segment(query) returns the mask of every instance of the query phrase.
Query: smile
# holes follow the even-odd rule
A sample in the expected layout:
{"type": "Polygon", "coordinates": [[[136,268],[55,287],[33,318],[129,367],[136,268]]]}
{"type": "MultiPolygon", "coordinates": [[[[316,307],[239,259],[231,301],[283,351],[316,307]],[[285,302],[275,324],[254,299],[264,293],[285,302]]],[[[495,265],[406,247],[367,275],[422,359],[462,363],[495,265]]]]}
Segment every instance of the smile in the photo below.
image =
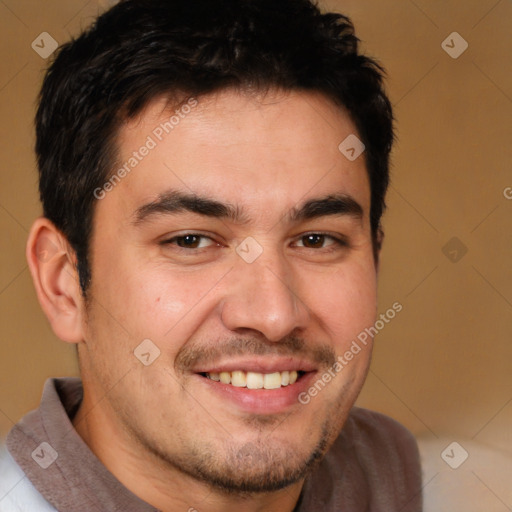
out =
{"type": "Polygon", "coordinates": [[[262,389],[272,390],[294,384],[305,372],[295,370],[269,373],[247,372],[239,370],[238,371],[210,372],[202,374],[211,380],[225,384],[229,384],[235,387],[246,388],[253,390],[262,389]]]}

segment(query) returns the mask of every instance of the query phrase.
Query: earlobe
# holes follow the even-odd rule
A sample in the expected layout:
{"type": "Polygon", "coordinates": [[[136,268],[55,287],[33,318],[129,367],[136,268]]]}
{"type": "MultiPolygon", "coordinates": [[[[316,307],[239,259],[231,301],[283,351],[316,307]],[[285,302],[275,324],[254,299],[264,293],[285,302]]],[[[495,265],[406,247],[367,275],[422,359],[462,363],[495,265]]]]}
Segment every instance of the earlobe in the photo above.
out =
{"type": "Polygon", "coordinates": [[[27,244],[26,255],[29,267],[40,304],[50,323],[54,332],[60,339],[72,343],[78,343],[83,340],[82,323],[83,301],[74,259],[74,253],[65,237],[54,225],[51,221],[43,217],[36,220],[31,229],[27,244]]]}

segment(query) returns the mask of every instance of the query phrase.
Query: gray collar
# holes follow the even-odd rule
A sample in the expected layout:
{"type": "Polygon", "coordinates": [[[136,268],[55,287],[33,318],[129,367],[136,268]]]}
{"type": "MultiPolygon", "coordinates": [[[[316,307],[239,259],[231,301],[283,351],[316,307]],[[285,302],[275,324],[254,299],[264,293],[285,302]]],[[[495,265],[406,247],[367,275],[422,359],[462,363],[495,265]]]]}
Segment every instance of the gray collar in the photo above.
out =
{"type": "Polygon", "coordinates": [[[37,490],[58,510],[69,512],[80,512],[89,511],[156,512],[154,508],[134,495],[115,478],[91,451],[75,430],[71,421],[82,399],[82,386],[79,378],[66,378],[64,379],[48,379],[45,384],[40,407],[36,410],[29,413],[11,430],[7,438],[7,448],[13,457],[37,490]]]}

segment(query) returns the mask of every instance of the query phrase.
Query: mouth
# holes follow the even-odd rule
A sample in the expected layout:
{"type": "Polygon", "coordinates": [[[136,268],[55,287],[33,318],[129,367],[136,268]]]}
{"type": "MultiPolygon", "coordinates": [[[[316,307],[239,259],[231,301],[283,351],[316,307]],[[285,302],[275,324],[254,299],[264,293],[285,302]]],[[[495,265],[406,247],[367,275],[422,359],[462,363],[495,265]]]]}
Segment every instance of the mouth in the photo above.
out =
{"type": "Polygon", "coordinates": [[[273,360],[253,358],[252,360],[240,360],[221,363],[207,368],[197,368],[194,372],[202,386],[217,400],[228,406],[229,410],[236,410],[250,414],[267,415],[278,414],[293,410],[298,407],[302,407],[298,398],[313,382],[318,371],[317,367],[310,362],[297,360],[293,358],[282,358],[273,360]]]}
{"type": "Polygon", "coordinates": [[[270,373],[262,373],[250,371],[237,370],[233,371],[211,372],[202,372],[200,375],[213,381],[239,388],[246,388],[252,390],[256,390],[260,389],[271,390],[277,389],[289,386],[294,384],[304,376],[307,372],[300,370],[291,370],[277,371],[270,373]]]}

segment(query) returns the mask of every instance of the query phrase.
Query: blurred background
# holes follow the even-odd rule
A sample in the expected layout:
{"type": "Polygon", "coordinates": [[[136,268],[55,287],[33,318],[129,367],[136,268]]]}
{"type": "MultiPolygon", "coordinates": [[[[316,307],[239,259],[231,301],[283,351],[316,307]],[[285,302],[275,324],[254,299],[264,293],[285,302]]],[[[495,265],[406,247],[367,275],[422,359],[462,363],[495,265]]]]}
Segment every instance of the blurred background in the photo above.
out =
{"type": "MultiPolygon", "coordinates": [[[[382,314],[396,301],[404,308],[376,337],[373,364],[358,404],[390,415],[408,427],[419,439],[424,466],[424,492],[431,511],[512,511],[512,37],[512,2],[508,0],[386,0],[320,1],[321,8],[345,13],[352,19],[365,52],[379,60],[388,71],[387,88],[396,112],[398,138],[393,155],[392,180],[384,223],[386,236],[380,272],[379,307],[382,314]]],[[[78,0],[0,0],[0,155],[0,439],[27,410],[37,407],[44,381],[50,376],[78,375],[74,348],[56,339],[38,305],[24,257],[25,241],[32,221],[40,214],[35,163],[33,122],[36,100],[53,39],[61,44],[90,24],[96,15],[115,2],[78,0]]]]}

